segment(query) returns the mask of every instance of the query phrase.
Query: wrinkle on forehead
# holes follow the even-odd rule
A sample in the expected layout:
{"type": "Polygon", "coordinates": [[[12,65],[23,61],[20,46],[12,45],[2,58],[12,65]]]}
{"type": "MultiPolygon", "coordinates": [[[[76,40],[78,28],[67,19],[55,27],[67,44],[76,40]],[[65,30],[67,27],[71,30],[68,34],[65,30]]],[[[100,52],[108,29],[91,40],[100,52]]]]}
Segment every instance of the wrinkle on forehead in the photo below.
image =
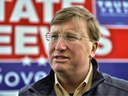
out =
{"type": "Polygon", "coordinates": [[[51,33],[55,32],[56,33],[69,32],[76,32],[77,30],[75,25],[72,21],[71,19],[70,21],[64,22],[60,24],[56,24],[51,26],[51,33]],[[68,27],[67,25],[68,23],[68,27]]]}
{"type": "Polygon", "coordinates": [[[85,36],[89,36],[87,35],[86,34],[87,30],[86,26],[86,22],[83,18],[79,17],[71,17],[73,18],[69,20],[62,23],[52,25],[50,29],[51,31],[51,33],[56,32],[56,33],[69,32],[74,32],[82,34],[80,35],[85,34],[85,36]],[[70,24],[68,25],[70,26],[66,26],[66,23],[70,24]],[[85,28],[83,31],[83,26],[85,28]]]}

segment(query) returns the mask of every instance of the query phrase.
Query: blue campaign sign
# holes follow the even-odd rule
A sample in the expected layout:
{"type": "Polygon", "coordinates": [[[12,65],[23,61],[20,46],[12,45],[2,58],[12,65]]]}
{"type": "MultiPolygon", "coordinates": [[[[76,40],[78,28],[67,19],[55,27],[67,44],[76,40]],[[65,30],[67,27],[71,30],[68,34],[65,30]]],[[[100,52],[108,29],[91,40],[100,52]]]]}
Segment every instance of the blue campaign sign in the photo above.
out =
{"type": "Polygon", "coordinates": [[[99,69],[100,71],[108,74],[114,77],[116,77],[121,79],[128,80],[128,73],[127,75],[128,67],[128,61],[126,62],[121,61],[123,62],[118,62],[114,61],[112,62],[102,61],[104,62],[99,62],[99,69]]]}
{"type": "Polygon", "coordinates": [[[38,80],[45,77],[49,72],[50,68],[49,64],[48,63],[48,62],[43,63],[45,64],[39,64],[39,62],[35,62],[27,63],[29,64],[22,62],[24,63],[20,62],[13,62],[9,61],[11,62],[0,62],[0,91],[5,90],[18,90],[22,87],[30,84],[37,81],[38,80]]]}
{"type": "Polygon", "coordinates": [[[128,0],[95,0],[96,5],[94,6],[96,6],[95,11],[96,11],[95,13],[97,18],[100,23],[100,24],[109,25],[113,25],[118,26],[116,25],[121,25],[125,26],[123,25],[128,25],[128,0]]]}

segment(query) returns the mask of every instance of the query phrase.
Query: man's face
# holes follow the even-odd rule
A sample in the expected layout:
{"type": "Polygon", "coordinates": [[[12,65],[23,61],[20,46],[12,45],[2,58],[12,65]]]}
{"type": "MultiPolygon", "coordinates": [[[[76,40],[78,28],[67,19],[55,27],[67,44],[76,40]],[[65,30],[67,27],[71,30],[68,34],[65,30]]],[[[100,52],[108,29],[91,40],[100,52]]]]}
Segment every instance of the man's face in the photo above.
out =
{"type": "Polygon", "coordinates": [[[61,34],[60,39],[56,42],[51,42],[50,40],[49,44],[48,59],[48,60],[52,69],[57,73],[59,72],[67,74],[75,74],[79,73],[84,72],[89,69],[89,59],[94,56],[95,52],[93,49],[93,43],[89,41],[89,38],[85,38],[83,37],[79,40],[74,41],[69,43],[70,42],[65,41],[63,34],[68,33],[73,33],[78,34],[82,36],[89,37],[87,33],[86,23],[83,19],[79,19],[78,23],[78,27],[71,21],[73,20],[71,20],[67,22],[51,26],[51,33],[57,33],[61,34]]]}

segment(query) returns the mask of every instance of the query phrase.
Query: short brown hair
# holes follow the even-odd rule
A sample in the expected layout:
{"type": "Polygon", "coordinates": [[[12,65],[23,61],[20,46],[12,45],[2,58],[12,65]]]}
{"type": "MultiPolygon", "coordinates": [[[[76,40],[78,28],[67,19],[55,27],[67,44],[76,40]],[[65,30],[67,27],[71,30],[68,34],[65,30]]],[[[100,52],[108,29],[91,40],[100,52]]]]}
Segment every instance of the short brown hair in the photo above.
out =
{"type": "Polygon", "coordinates": [[[92,41],[99,41],[100,37],[100,33],[99,24],[97,20],[98,19],[95,19],[94,15],[93,15],[85,8],[77,7],[73,6],[75,7],[70,7],[64,8],[60,10],[57,12],[56,13],[51,21],[50,26],[57,24],[59,24],[67,21],[71,19],[76,20],[79,18],[83,18],[87,24],[87,31],[91,42],[92,41]]]}

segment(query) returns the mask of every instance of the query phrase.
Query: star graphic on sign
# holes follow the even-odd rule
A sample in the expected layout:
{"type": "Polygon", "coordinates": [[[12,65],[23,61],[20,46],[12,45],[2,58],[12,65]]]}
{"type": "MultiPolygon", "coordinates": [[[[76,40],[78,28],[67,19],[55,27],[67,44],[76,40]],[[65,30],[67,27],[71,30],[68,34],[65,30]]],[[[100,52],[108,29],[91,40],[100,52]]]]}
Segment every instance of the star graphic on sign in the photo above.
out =
{"type": "Polygon", "coordinates": [[[31,59],[30,58],[26,56],[26,57],[22,59],[22,65],[25,66],[31,66],[31,59]]]}
{"type": "Polygon", "coordinates": [[[45,58],[41,56],[38,60],[38,65],[41,66],[46,66],[47,64],[47,60],[45,58]]]}

